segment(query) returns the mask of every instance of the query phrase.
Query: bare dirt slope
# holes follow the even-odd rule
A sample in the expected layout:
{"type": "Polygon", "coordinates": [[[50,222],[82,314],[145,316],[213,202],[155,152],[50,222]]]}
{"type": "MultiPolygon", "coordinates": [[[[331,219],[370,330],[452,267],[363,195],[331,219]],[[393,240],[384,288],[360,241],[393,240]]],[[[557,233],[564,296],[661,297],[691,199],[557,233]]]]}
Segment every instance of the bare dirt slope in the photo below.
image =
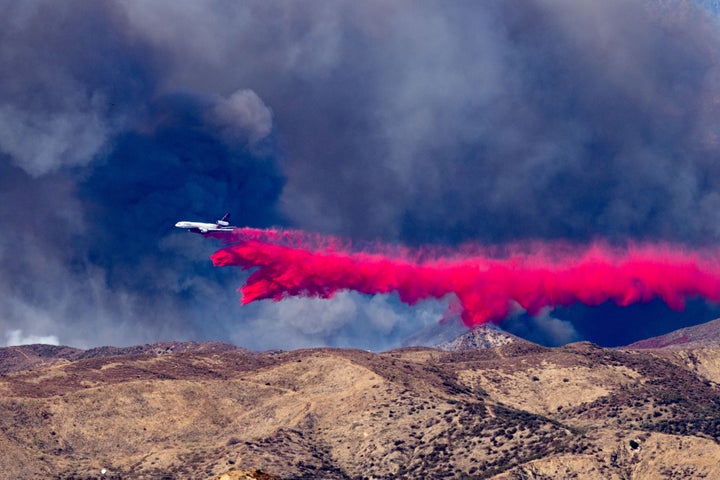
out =
{"type": "Polygon", "coordinates": [[[560,478],[619,479],[720,478],[720,368],[717,363],[693,360],[694,351],[605,350],[583,342],[552,350],[522,341],[491,349],[448,352],[425,348],[410,348],[379,354],[356,350],[313,349],[288,352],[255,353],[222,344],[169,344],[78,354],[0,376],[0,478],[122,479],[371,478],[560,478]]]}

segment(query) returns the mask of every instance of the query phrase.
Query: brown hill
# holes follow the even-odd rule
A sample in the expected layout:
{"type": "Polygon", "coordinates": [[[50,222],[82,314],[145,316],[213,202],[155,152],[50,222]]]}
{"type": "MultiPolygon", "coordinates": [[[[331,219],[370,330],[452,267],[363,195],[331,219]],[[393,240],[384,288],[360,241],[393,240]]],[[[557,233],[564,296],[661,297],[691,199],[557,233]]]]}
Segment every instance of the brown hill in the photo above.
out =
{"type": "Polygon", "coordinates": [[[37,344],[35,345],[26,345],[0,348],[0,374],[42,367],[48,367],[60,363],[65,363],[75,359],[84,352],[82,350],[69,347],[37,344]]]}
{"type": "Polygon", "coordinates": [[[128,347],[118,347],[106,346],[83,350],[71,347],[35,344],[0,348],[0,374],[10,373],[55,365],[88,358],[115,356],[142,355],[162,355],[181,352],[197,351],[212,352],[219,351],[236,350],[241,348],[224,342],[162,342],[128,347]]]}
{"type": "Polygon", "coordinates": [[[698,358],[693,351],[651,351],[607,350],[583,343],[552,349],[520,341],[492,349],[447,352],[426,348],[410,348],[379,354],[356,350],[319,349],[258,353],[229,348],[177,347],[162,354],[151,349],[65,361],[0,376],[0,478],[113,479],[267,479],[455,478],[534,479],[569,478],[605,479],[720,478],[720,367],[720,351],[707,349],[698,358]]]}
{"type": "Polygon", "coordinates": [[[702,324],[677,330],[664,335],[638,341],[627,346],[626,348],[639,349],[678,348],[696,348],[708,346],[720,347],[720,319],[716,319],[702,324]]]}

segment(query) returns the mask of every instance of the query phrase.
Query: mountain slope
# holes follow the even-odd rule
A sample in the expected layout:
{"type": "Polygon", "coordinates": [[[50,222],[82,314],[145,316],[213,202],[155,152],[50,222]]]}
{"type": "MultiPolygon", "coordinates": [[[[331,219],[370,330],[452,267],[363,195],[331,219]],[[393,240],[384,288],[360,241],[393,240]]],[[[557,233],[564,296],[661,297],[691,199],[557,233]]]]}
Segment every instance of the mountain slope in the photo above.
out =
{"type": "Polygon", "coordinates": [[[45,345],[40,344],[16,346],[0,348],[0,374],[16,372],[55,365],[88,358],[115,356],[142,355],[161,355],[173,353],[192,351],[218,351],[235,350],[241,348],[224,342],[162,342],[128,347],[114,347],[110,346],[98,347],[86,350],[63,346],[45,345]]]}
{"type": "Polygon", "coordinates": [[[686,348],[691,347],[695,348],[707,346],[720,346],[720,319],[716,319],[702,324],[673,331],[667,334],[638,341],[629,345],[624,348],[639,349],[678,348],[686,348]]]}
{"type": "Polygon", "coordinates": [[[101,478],[100,469],[106,469],[105,478],[124,479],[247,478],[250,472],[278,478],[570,478],[684,478],[703,475],[720,479],[720,391],[715,383],[687,365],[687,352],[651,353],[601,349],[585,342],[553,349],[519,341],[496,348],[449,352],[415,347],[378,354],[357,350],[313,349],[288,352],[253,353],[240,349],[177,345],[170,351],[142,347],[140,355],[131,348],[124,353],[73,360],[0,376],[0,478],[101,478]]]}

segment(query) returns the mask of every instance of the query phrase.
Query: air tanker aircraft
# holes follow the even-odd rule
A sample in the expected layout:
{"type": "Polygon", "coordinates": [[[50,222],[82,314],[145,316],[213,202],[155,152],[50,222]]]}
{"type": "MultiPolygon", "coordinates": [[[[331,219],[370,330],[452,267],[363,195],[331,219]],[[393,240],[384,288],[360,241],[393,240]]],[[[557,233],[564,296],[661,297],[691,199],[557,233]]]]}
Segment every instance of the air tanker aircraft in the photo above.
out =
{"type": "Polygon", "coordinates": [[[229,225],[229,213],[215,222],[217,223],[208,223],[184,221],[180,221],[175,224],[176,227],[186,229],[192,232],[198,233],[223,232],[227,232],[232,231],[238,227],[229,225]]]}

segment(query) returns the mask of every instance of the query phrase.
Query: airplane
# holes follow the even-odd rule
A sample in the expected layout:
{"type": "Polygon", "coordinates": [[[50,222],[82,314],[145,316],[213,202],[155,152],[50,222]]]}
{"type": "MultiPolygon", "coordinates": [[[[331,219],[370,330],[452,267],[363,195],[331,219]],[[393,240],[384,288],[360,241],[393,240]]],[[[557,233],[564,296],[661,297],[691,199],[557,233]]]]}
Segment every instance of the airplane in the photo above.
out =
{"type": "Polygon", "coordinates": [[[203,234],[213,232],[229,232],[239,227],[229,225],[229,213],[228,213],[214,223],[208,223],[184,221],[180,221],[175,224],[175,227],[186,229],[191,232],[203,234]]]}

